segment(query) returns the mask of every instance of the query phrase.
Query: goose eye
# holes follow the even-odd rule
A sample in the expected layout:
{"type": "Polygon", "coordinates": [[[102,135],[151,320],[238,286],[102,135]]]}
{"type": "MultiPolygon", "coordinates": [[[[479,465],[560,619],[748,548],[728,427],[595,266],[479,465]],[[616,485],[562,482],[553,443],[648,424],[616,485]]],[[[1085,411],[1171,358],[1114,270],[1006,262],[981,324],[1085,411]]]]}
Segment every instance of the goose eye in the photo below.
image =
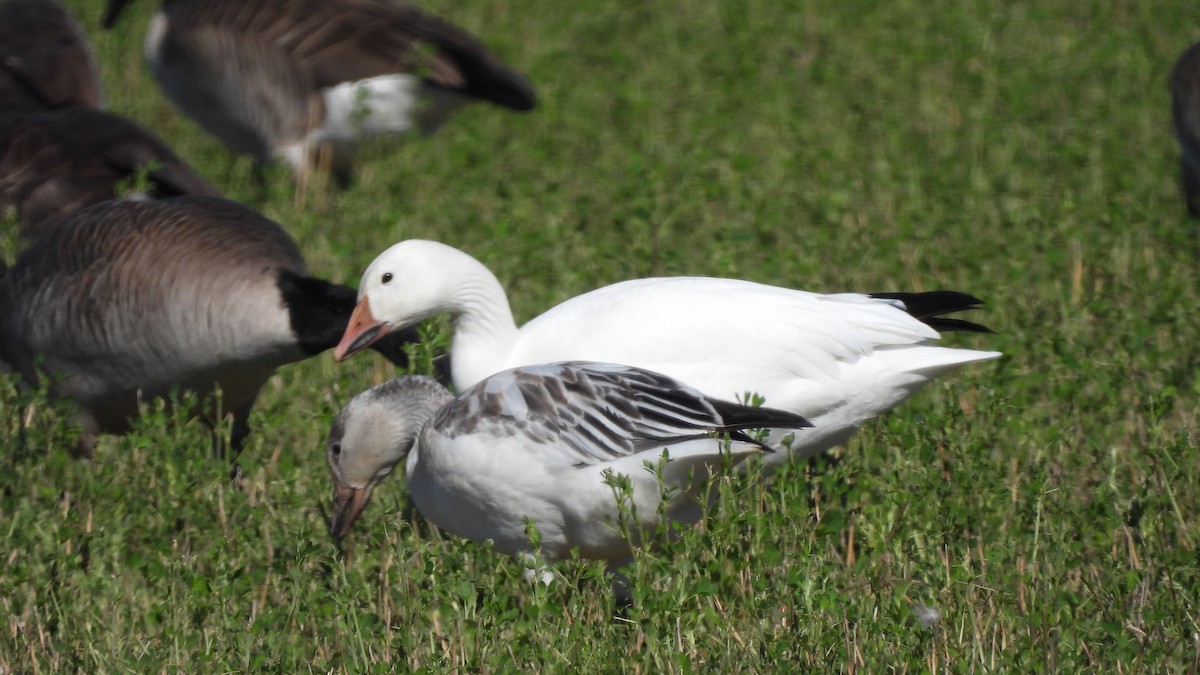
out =
{"type": "Polygon", "coordinates": [[[385,272],[382,276],[382,283],[385,285],[391,282],[393,278],[393,274],[389,272],[385,272]]]}
{"type": "Polygon", "coordinates": [[[335,457],[340,456],[342,451],[342,447],[340,443],[335,443],[331,445],[330,450],[331,454],[335,457]]]}

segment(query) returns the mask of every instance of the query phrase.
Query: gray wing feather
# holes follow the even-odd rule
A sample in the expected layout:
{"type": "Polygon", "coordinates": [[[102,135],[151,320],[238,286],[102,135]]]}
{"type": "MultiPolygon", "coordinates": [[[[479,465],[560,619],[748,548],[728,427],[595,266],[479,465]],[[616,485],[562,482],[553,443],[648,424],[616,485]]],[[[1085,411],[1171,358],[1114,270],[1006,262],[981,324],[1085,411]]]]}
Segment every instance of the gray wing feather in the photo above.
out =
{"type": "Polygon", "coordinates": [[[684,440],[707,436],[723,427],[722,417],[702,393],[666,376],[636,368],[606,364],[569,362],[520,368],[496,374],[464,392],[456,400],[441,409],[432,421],[440,431],[452,437],[475,433],[487,433],[505,437],[523,435],[534,445],[546,446],[576,465],[594,465],[684,440]]]}

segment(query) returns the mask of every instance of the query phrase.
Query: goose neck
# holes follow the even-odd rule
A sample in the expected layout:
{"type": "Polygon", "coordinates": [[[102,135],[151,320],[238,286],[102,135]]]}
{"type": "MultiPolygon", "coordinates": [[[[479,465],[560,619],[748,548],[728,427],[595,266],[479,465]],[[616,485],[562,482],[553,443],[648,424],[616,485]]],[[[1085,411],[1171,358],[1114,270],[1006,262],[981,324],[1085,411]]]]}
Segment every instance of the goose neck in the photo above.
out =
{"type": "Polygon", "coordinates": [[[517,340],[518,332],[505,291],[492,273],[484,268],[483,273],[463,277],[456,289],[454,307],[450,310],[453,317],[454,335],[451,350],[455,384],[460,390],[493,373],[509,354],[517,340]]]}

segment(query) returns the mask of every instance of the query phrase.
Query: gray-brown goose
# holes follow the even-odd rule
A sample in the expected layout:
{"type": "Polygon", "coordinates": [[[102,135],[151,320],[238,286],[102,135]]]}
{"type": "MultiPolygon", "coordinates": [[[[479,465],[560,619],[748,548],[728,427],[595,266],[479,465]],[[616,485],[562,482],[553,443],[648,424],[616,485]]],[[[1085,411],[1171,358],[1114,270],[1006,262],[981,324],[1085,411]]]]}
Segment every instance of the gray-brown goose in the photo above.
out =
{"type": "MultiPolygon", "coordinates": [[[[204,396],[221,387],[224,408],[234,416],[230,445],[238,450],[249,431],[247,417],[260,389],[278,367],[313,356],[335,345],[355,304],[355,289],[310,277],[298,247],[278,224],[239,204],[213,197],[183,197],[156,201],[108,201],[52,222],[9,269],[0,271],[0,358],[28,382],[37,382],[39,373],[48,377],[52,394],[74,400],[81,434],[75,451],[90,456],[98,433],[124,434],[138,411],[138,401],[169,394],[173,389],[191,389],[204,396]]],[[[404,336],[380,351],[397,364],[405,361],[402,345],[411,336],[404,336]]]]}
{"type": "Polygon", "coordinates": [[[1173,68],[1169,83],[1172,99],[1173,124],[1176,137],[1181,149],[1181,182],[1187,208],[1193,216],[1200,216],[1200,43],[1196,43],[1183,52],[1173,68]]]}
{"type": "Polygon", "coordinates": [[[95,107],[100,105],[100,86],[97,66],[81,27],[67,9],[53,0],[0,0],[0,109],[9,110],[51,109],[66,105],[86,105],[95,107]]]}
{"type": "Polygon", "coordinates": [[[112,113],[82,106],[76,106],[47,111],[0,112],[0,213],[13,210],[22,224],[21,235],[32,238],[45,221],[77,210],[91,204],[115,198],[123,186],[130,187],[136,178],[143,177],[148,198],[188,195],[219,195],[218,191],[171,151],[164,142],[132,121],[112,113]]]}
{"type": "MultiPolygon", "coordinates": [[[[375,134],[402,133],[415,128],[427,133],[436,130],[454,110],[474,100],[484,100],[521,112],[535,107],[535,92],[525,78],[499,61],[472,35],[446,21],[394,0],[165,0],[147,32],[146,59],[161,87],[181,110],[236,151],[251,154],[261,162],[282,158],[299,174],[313,166],[328,164],[341,183],[349,179],[351,149],[358,138],[375,134]]],[[[111,27],[130,0],[108,0],[103,25],[111,27]]]]}

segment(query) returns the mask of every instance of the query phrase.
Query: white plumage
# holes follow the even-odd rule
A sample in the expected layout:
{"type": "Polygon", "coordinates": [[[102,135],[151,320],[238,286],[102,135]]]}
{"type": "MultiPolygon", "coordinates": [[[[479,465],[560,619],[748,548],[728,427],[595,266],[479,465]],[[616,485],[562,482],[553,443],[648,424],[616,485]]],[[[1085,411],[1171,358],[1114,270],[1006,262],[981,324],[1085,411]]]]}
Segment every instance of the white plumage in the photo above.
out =
{"type": "MultiPolygon", "coordinates": [[[[451,350],[454,384],[462,389],[499,370],[524,365],[574,359],[626,364],[664,373],[714,397],[736,400],[758,393],[768,406],[804,415],[815,427],[800,432],[774,431],[770,440],[778,444],[794,434],[790,455],[808,458],[845,440],[866,421],[899,404],[935,377],[964,364],[998,358],[1001,353],[939,347],[937,328],[986,332],[984,327],[938,315],[975,307],[980,301],[960,293],[898,294],[907,301],[852,293],[825,295],[730,279],[685,277],[638,279],[607,286],[567,300],[518,329],[501,285],[487,268],[467,254],[438,242],[411,240],[392,246],[369,265],[360,285],[359,303],[334,357],[342,359],[389,332],[444,312],[453,315],[454,334],[451,350]]],[[[785,461],[786,452],[768,457],[768,466],[785,461]]]]}

